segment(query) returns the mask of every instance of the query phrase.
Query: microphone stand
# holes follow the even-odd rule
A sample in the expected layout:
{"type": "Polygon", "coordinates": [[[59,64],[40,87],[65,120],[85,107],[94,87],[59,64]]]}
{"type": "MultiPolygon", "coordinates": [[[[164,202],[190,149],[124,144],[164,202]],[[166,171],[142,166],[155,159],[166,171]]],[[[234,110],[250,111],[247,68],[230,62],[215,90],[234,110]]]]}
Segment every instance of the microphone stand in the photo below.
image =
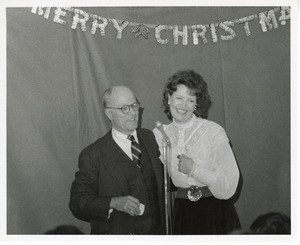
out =
{"type": "Polygon", "coordinates": [[[170,141],[168,141],[163,138],[163,150],[162,154],[164,169],[164,182],[165,210],[166,233],[167,235],[172,234],[172,226],[173,222],[172,221],[172,210],[171,212],[172,207],[170,195],[171,195],[170,180],[168,175],[167,168],[169,164],[170,155],[170,145],[171,147],[170,141]],[[170,192],[170,194],[167,193],[170,192]]]}

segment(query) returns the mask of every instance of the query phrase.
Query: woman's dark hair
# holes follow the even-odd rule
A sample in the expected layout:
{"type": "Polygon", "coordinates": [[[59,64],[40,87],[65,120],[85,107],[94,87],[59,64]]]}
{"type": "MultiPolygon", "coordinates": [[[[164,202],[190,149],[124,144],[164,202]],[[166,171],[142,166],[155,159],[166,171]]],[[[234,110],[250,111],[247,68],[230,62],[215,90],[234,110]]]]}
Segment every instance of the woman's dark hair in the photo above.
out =
{"type": "Polygon", "coordinates": [[[168,81],[165,86],[165,89],[163,93],[163,103],[162,107],[164,108],[164,112],[171,121],[172,117],[170,110],[170,106],[168,104],[168,95],[172,95],[177,89],[177,86],[181,84],[184,85],[193,91],[195,91],[196,101],[196,108],[194,114],[198,117],[207,118],[207,112],[212,102],[211,103],[210,97],[208,93],[207,85],[201,75],[192,70],[181,70],[183,71],[178,71],[170,77],[169,77],[168,81]]]}
{"type": "Polygon", "coordinates": [[[250,227],[250,230],[255,234],[291,234],[291,221],[289,217],[283,214],[275,212],[271,212],[257,217],[254,221],[250,227]]]}

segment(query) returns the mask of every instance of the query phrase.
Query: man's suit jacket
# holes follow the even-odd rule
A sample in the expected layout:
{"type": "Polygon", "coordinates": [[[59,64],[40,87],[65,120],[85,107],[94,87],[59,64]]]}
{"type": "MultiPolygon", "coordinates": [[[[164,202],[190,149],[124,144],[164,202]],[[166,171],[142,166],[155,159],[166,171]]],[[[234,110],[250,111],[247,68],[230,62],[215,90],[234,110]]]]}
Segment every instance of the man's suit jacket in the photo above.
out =
{"type": "MultiPolygon", "coordinates": [[[[111,197],[116,197],[130,195],[129,187],[125,176],[122,170],[123,166],[119,161],[117,152],[123,150],[113,141],[111,129],[107,134],[87,147],[80,153],[78,165],[79,169],[75,175],[75,179],[72,184],[71,189],[71,194],[69,207],[74,216],[79,219],[91,223],[91,234],[130,234],[134,233],[134,218],[126,213],[114,210],[110,218],[108,216],[111,197]]],[[[150,157],[156,179],[159,204],[161,215],[161,233],[164,234],[164,209],[163,202],[164,198],[163,187],[163,166],[159,158],[160,153],[154,136],[151,130],[143,129],[137,129],[137,135],[143,142],[147,150],[150,157]]]]}

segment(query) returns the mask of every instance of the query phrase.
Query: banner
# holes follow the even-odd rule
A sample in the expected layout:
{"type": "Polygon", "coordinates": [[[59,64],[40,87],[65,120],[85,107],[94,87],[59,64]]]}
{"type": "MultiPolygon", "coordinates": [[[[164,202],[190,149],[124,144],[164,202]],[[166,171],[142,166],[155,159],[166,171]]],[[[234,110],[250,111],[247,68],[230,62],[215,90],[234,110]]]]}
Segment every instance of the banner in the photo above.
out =
{"type": "Polygon", "coordinates": [[[141,37],[147,40],[149,35],[154,35],[157,43],[164,45],[171,43],[175,45],[179,44],[180,37],[184,46],[191,42],[195,45],[199,45],[199,39],[203,44],[208,43],[207,35],[210,35],[213,43],[220,41],[216,32],[225,32],[226,35],[219,34],[221,40],[226,41],[234,39],[237,35],[234,30],[237,26],[242,25],[246,36],[248,37],[251,35],[250,24],[253,21],[258,20],[261,26],[262,32],[267,32],[268,30],[277,29],[279,26],[278,22],[282,25],[286,25],[286,21],[290,19],[290,7],[286,6],[273,8],[273,9],[237,19],[215,23],[188,25],[174,25],[152,24],[130,22],[125,20],[121,20],[109,18],[86,12],[77,8],[67,7],[34,7],[30,10],[33,14],[42,15],[45,19],[49,19],[51,10],[54,9],[54,15],[53,22],[63,25],[67,24],[66,16],[68,12],[73,13],[71,27],[72,29],[81,28],[82,33],[87,31],[86,25],[90,25],[90,34],[104,36],[106,35],[106,27],[112,24],[116,31],[116,39],[122,39],[122,34],[125,28],[132,28],[131,33],[137,38],[141,37]],[[166,32],[171,32],[174,40],[164,37],[166,32]],[[275,12],[279,12],[280,16],[276,18],[275,12]],[[189,34],[191,34],[191,38],[189,39],[189,34]]]}

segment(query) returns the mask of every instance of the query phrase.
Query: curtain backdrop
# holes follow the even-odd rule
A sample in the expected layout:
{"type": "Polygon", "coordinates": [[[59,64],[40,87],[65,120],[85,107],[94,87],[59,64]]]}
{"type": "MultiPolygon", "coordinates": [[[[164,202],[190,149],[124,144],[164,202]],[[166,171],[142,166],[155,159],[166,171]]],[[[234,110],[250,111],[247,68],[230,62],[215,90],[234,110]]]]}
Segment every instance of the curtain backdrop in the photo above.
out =
{"type": "MultiPolygon", "coordinates": [[[[178,44],[174,44],[171,31],[160,32],[163,39],[169,38],[169,43],[164,45],[157,42],[152,28],[148,37],[135,37],[131,27],[124,28],[121,39],[117,39],[117,32],[110,21],[106,27],[105,36],[101,36],[98,29],[95,35],[91,35],[92,19],[87,22],[86,31],[82,31],[79,23],[76,29],[71,28],[74,13],[69,11],[62,19],[67,23],[61,24],[53,22],[55,8],[50,9],[49,18],[31,12],[31,8],[6,8],[7,30],[7,234],[41,234],[61,224],[74,224],[88,234],[89,226],[73,217],[68,208],[71,182],[77,169],[77,159],[81,149],[105,134],[110,126],[101,106],[101,95],[106,88],[116,85],[124,85],[132,88],[144,109],[140,123],[144,128],[153,129],[156,120],[168,123],[161,106],[163,88],[169,76],[181,69],[192,69],[201,74],[207,82],[213,104],[207,117],[226,128],[242,175],[239,191],[234,199],[243,228],[247,229],[257,216],[274,210],[291,216],[290,173],[290,22],[264,32],[258,18],[250,22],[251,36],[246,36],[243,25],[235,24],[236,38],[226,41],[220,39],[220,35],[229,35],[228,31],[217,31],[218,41],[214,43],[208,31],[206,43],[193,44],[189,29],[188,45],[183,45],[181,37],[178,44]]],[[[272,7],[77,7],[85,12],[104,17],[136,23],[175,25],[187,25],[217,23],[240,18],[270,10],[272,7]]],[[[280,12],[276,12],[276,18],[279,19],[280,12]]]]}

